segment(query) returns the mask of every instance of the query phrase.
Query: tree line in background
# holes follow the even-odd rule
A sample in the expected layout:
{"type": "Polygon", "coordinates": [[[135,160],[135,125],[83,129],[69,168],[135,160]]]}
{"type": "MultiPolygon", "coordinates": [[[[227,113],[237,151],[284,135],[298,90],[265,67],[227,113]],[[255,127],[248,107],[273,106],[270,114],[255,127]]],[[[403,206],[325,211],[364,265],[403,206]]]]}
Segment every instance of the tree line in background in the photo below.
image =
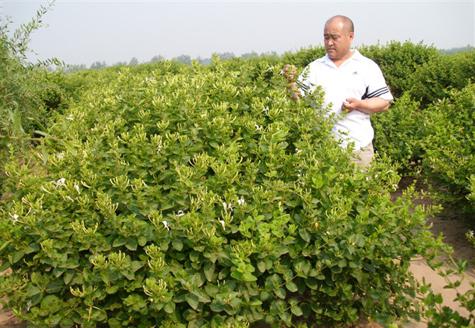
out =
{"type": "MultiPolygon", "coordinates": [[[[174,61],[185,64],[190,64],[194,61],[204,65],[209,65],[211,62],[211,57],[205,58],[197,57],[199,58],[194,58],[188,55],[182,55],[167,59],[160,55],[151,57],[150,61],[142,62],[142,64],[158,62],[167,60],[174,61]]],[[[127,66],[134,66],[140,64],[139,60],[135,56],[128,62],[124,61],[109,65],[104,61],[96,61],[92,63],[89,67],[89,69],[99,69],[108,67],[127,66]]],[[[222,53],[215,53],[214,55],[224,60],[230,59],[238,57],[243,58],[253,58],[261,56],[271,56],[278,54],[275,52],[271,52],[260,54],[256,52],[252,52],[243,54],[238,56],[231,52],[224,52],[222,53]]],[[[66,72],[71,72],[88,69],[87,65],[83,64],[73,65],[75,64],[65,64],[64,67],[66,72]]]]}
{"type": "MultiPolygon", "coordinates": [[[[117,66],[134,66],[140,64],[139,60],[134,56],[129,62],[125,61],[109,65],[104,61],[95,61],[88,67],[84,64],[65,64],[63,69],[67,72],[71,72],[88,69],[98,69],[117,66]]],[[[211,62],[211,57],[205,58],[197,57],[199,58],[193,58],[188,55],[182,55],[168,59],[160,55],[157,55],[152,57],[149,61],[142,62],[143,64],[163,61],[167,60],[174,61],[185,64],[190,64],[194,61],[204,65],[209,65],[211,62]]],[[[251,52],[240,55],[236,55],[232,52],[225,52],[223,53],[215,53],[215,55],[224,60],[235,58],[243,58],[241,59],[255,58],[261,56],[278,56],[277,52],[269,52],[263,53],[251,52]]],[[[461,47],[439,50],[445,54],[451,54],[461,52],[469,51],[474,48],[470,46],[461,47]]]]}

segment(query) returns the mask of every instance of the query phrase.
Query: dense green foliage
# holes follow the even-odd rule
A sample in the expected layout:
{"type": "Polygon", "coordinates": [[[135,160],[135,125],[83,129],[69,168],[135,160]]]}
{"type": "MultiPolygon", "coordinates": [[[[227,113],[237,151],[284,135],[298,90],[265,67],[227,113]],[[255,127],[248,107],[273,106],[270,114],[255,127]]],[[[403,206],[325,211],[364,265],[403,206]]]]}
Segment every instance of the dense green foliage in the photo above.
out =
{"type": "Polygon", "coordinates": [[[48,135],[30,155],[30,165],[12,162],[7,165],[8,180],[5,187],[10,196],[3,208],[0,232],[4,241],[0,253],[5,268],[12,268],[14,274],[1,278],[1,289],[21,317],[36,325],[81,325],[140,326],[183,324],[220,326],[226,323],[266,321],[273,324],[290,324],[299,320],[325,323],[354,322],[361,314],[389,322],[399,316],[417,316],[420,310],[414,300],[415,286],[408,270],[409,261],[416,253],[429,257],[437,246],[424,224],[425,214],[421,207],[412,212],[409,197],[392,202],[389,195],[399,177],[385,164],[364,175],[349,162],[349,156],[336,145],[330,133],[331,124],[306,103],[295,104],[286,97],[283,79],[279,75],[280,66],[232,68],[235,63],[216,62],[209,66],[175,67],[174,73],[168,73],[170,62],[141,73],[127,68],[105,72],[48,130],[48,135]]]}
{"type": "Polygon", "coordinates": [[[475,68],[475,50],[449,56],[441,55],[418,67],[409,79],[412,86],[396,100],[389,112],[372,118],[376,132],[375,144],[379,151],[398,163],[406,174],[419,174],[435,183],[446,195],[448,190],[451,200],[467,202],[467,210],[474,211],[475,203],[470,195],[473,194],[473,177],[475,173],[474,145],[475,121],[475,92],[473,81],[475,68]]]}
{"type": "Polygon", "coordinates": [[[41,17],[47,11],[48,7],[41,7],[36,17],[16,30],[11,38],[8,34],[8,25],[0,25],[0,192],[4,176],[2,167],[9,154],[28,149],[33,139],[41,135],[48,125],[51,113],[63,109],[67,101],[67,93],[71,91],[67,87],[63,74],[59,73],[48,72],[44,67],[50,64],[58,64],[57,60],[53,59],[34,65],[26,63],[27,46],[30,35],[34,30],[41,26],[41,17]]]}
{"type": "Polygon", "coordinates": [[[393,96],[397,98],[401,96],[403,92],[410,89],[413,85],[413,75],[418,68],[432,61],[441,56],[436,48],[426,46],[422,44],[414,44],[410,42],[391,42],[384,46],[375,46],[377,45],[363,47],[359,50],[364,54],[378,63],[384,73],[385,78],[391,89],[393,96]]]}
{"type": "MultiPolygon", "coordinates": [[[[23,43],[13,42],[2,29],[0,91],[0,164],[3,177],[0,204],[0,271],[11,269],[11,273],[0,276],[0,295],[17,316],[36,326],[188,327],[235,327],[266,323],[274,326],[351,324],[366,316],[385,323],[408,317],[418,319],[424,314],[442,325],[452,321],[462,326],[474,321],[435,309],[439,299],[425,286],[417,286],[407,267],[415,254],[431,259],[443,246],[433,238],[426,224],[427,209],[412,205],[412,190],[394,202],[390,196],[400,179],[391,161],[412,175],[417,171],[445,186],[447,190],[473,204],[475,191],[474,155],[474,52],[443,56],[433,48],[409,43],[365,47],[360,50],[380,64],[397,99],[388,113],[373,117],[380,159],[368,172],[363,173],[350,162],[348,153],[341,150],[330,135],[332,121],[319,110],[322,94],[295,103],[286,95],[286,81],[279,73],[286,62],[301,68],[324,53],[323,47],[304,49],[295,53],[222,61],[215,57],[209,66],[164,61],[152,64],[84,71],[68,75],[25,64],[23,43]],[[429,294],[419,303],[418,293],[429,294]]],[[[473,311],[473,292],[459,298],[473,311]]],[[[25,27],[22,41],[35,24],[25,27]]]]}
{"type": "Polygon", "coordinates": [[[453,194],[467,196],[475,191],[472,188],[471,181],[475,176],[475,84],[470,84],[461,90],[453,90],[448,97],[432,105],[427,109],[426,126],[427,131],[424,143],[425,149],[425,155],[422,162],[424,171],[428,174],[435,180],[440,182],[452,189],[453,194]]]}
{"type": "Polygon", "coordinates": [[[417,68],[410,81],[410,86],[406,89],[411,95],[411,97],[421,102],[424,107],[449,96],[452,90],[458,90],[462,89],[470,83],[475,83],[475,50],[448,55],[440,55],[432,58],[417,68]]]}

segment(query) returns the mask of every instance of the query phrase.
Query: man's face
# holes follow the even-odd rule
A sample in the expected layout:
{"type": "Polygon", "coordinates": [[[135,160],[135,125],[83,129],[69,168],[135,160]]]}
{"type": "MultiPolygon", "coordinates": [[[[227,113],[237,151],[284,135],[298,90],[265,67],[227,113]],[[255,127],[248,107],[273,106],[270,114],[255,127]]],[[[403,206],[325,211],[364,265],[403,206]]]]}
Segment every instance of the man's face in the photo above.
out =
{"type": "Polygon", "coordinates": [[[324,31],[324,46],[329,57],[333,60],[339,60],[345,58],[349,54],[351,45],[353,39],[354,33],[344,26],[343,22],[336,20],[328,22],[325,26],[324,31]]]}

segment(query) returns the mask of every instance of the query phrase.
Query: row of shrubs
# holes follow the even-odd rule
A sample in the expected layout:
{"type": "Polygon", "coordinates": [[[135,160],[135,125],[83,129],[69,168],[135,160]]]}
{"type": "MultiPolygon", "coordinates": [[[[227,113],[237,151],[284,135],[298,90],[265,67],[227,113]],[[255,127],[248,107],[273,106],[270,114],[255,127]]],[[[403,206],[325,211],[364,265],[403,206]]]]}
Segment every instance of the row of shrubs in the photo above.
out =
{"type": "MultiPolygon", "coordinates": [[[[387,155],[400,165],[402,174],[413,175],[422,169],[425,175],[441,183],[459,198],[470,198],[474,191],[472,187],[474,172],[470,156],[474,151],[471,135],[473,131],[473,101],[470,97],[475,68],[475,50],[446,55],[434,48],[420,44],[392,42],[384,46],[364,46],[359,50],[377,62],[381,67],[396,99],[389,114],[373,116],[373,120],[377,130],[376,146],[381,153],[387,155]],[[448,156],[454,159],[463,158],[463,163],[455,165],[439,163],[448,156]],[[444,144],[448,150],[436,150],[444,144]],[[452,146],[449,137],[457,140],[452,146]],[[446,116],[440,113],[449,109],[446,116]]],[[[7,36],[7,26],[1,26],[0,58],[2,62],[0,83],[3,93],[0,99],[0,142],[2,146],[0,157],[2,164],[11,150],[12,142],[16,145],[28,146],[30,138],[40,137],[47,128],[52,113],[64,110],[72,99],[77,99],[82,90],[94,84],[101,74],[96,71],[84,71],[69,75],[56,71],[47,71],[45,67],[26,64],[25,49],[20,49],[16,42],[7,36]]],[[[244,62],[253,63],[250,74],[264,74],[263,66],[292,63],[302,68],[312,60],[324,54],[323,47],[314,47],[278,56],[264,56],[244,60],[239,58],[231,60],[236,67],[244,62]]],[[[166,69],[177,70],[182,64],[170,61],[166,69]]],[[[154,64],[137,66],[137,71],[150,69],[154,64]]],[[[25,28],[23,37],[16,37],[21,40],[27,39],[31,31],[25,28]]],[[[3,177],[0,173],[0,187],[3,177]]],[[[118,68],[108,68],[112,71],[118,68]]]]}
{"type": "Polygon", "coordinates": [[[380,153],[387,155],[400,165],[401,173],[408,175],[421,175],[445,193],[447,205],[454,203],[462,204],[468,212],[474,213],[475,205],[473,201],[475,172],[475,74],[475,50],[451,55],[439,55],[418,67],[408,79],[412,82],[396,101],[388,113],[373,117],[376,133],[375,143],[380,153]]]}
{"type": "MultiPolygon", "coordinates": [[[[444,246],[433,238],[425,222],[427,212],[421,207],[413,208],[410,193],[393,203],[389,193],[395,190],[399,178],[393,167],[383,161],[365,175],[351,164],[348,154],[340,149],[331,136],[331,122],[304,102],[297,104],[287,98],[284,79],[280,75],[281,65],[247,62],[221,62],[216,57],[210,66],[186,66],[165,62],[140,70],[124,67],[92,73],[97,77],[85,84],[76,100],[71,100],[67,109],[54,115],[42,141],[19,161],[14,157],[7,163],[0,221],[0,270],[11,269],[11,274],[0,277],[0,291],[17,316],[36,326],[161,326],[218,327],[265,323],[269,325],[350,324],[364,316],[388,323],[401,318],[420,318],[424,305],[416,299],[419,288],[408,270],[410,259],[418,254],[429,258],[444,246]]],[[[312,102],[321,105],[321,94],[316,94],[312,102]]]]}
{"type": "MultiPolygon", "coordinates": [[[[473,141],[474,112],[473,83],[475,68],[475,49],[446,55],[433,47],[409,42],[393,42],[383,45],[362,47],[360,51],[377,62],[381,67],[396,100],[389,112],[383,115],[377,115],[372,118],[376,131],[375,145],[380,154],[387,156],[399,166],[399,171],[402,175],[419,176],[422,172],[422,177],[437,184],[437,188],[448,192],[452,196],[446,200],[452,202],[462,202],[468,211],[473,211],[473,182],[475,174],[473,156],[475,152],[473,141]]],[[[248,59],[234,58],[226,63],[230,68],[239,70],[244,63],[248,68],[247,76],[253,82],[262,77],[271,83],[273,76],[266,68],[270,65],[282,66],[287,63],[295,64],[301,69],[311,61],[325,53],[323,47],[315,47],[285,54],[281,56],[274,55],[248,59]]],[[[79,81],[94,80],[99,77],[96,71],[85,71],[70,80],[69,84],[79,85],[79,81]]],[[[136,71],[145,71],[153,68],[155,64],[139,65],[136,71]]],[[[180,64],[168,62],[167,69],[177,70],[180,64]]],[[[118,68],[109,68],[112,72],[118,68]]]]}

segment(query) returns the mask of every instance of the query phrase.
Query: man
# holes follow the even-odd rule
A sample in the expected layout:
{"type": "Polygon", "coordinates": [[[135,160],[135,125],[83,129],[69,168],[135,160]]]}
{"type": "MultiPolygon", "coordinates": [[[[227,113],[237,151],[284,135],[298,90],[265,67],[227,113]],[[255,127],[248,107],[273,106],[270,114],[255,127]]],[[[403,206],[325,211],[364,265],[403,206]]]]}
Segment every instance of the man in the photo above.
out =
{"type": "Polygon", "coordinates": [[[355,49],[351,49],[351,45],[354,38],[354,24],[348,17],[339,15],[329,19],[324,26],[324,45],[326,52],[325,56],[314,61],[307,66],[297,80],[297,85],[304,96],[310,93],[319,85],[325,93],[324,106],[330,106],[331,112],[339,115],[333,131],[343,148],[353,144],[354,154],[354,161],[360,166],[365,168],[369,166],[374,154],[372,143],[374,136],[374,131],[371,124],[370,115],[374,113],[386,111],[393,99],[379,66],[372,60],[362,55],[355,49]]]}

